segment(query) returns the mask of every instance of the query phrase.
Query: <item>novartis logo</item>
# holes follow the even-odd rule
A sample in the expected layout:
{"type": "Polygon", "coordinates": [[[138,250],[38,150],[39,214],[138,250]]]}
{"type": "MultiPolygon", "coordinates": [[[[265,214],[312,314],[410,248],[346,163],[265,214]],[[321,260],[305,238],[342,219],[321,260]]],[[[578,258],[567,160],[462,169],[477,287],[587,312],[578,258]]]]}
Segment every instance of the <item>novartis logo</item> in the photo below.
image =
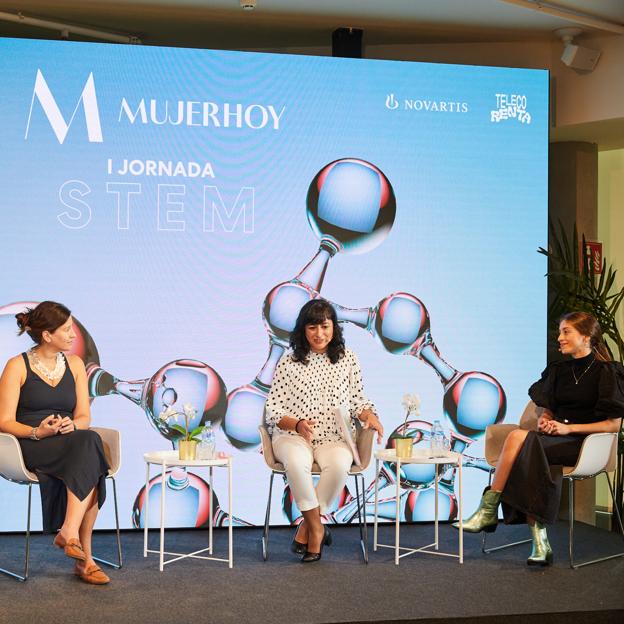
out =
{"type": "Polygon", "coordinates": [[[395,97],[394,93],[391,93],[387,95],[385,104],[388,109],[393,110],[397,109],[399,107],[399,103],[395,97]]]}
{"type": "Polygon", "coordinates": [[[425,113],[465,113],[469,112],[469,107],[467,102],[449,100],[421,98],[409,98],[403,97],[399,98],[393,93],[388,93],[385,100],[385,107],[390,110],[398,110],[411,111],[425,113]]]}

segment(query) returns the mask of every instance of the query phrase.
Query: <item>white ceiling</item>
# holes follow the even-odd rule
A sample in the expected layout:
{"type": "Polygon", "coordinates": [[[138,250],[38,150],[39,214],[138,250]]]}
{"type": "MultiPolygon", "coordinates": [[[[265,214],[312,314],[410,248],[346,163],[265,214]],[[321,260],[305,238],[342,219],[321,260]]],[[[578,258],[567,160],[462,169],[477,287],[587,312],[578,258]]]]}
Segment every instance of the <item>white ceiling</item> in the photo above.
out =
{"type": "MultiPolygon", "coordinates": [[[[503,41],[553,38],[552,30],[579,24],[573,17],[566,19],[524,6],[532,4],[532,0],[259,0],[254,11],[243,11],[238,0],[0,0],[0,11],[88,25],[102,29],[136,35],[146,44],[232,49],[247,49],[321,46],[330,44],[332,30],[345,26],[363,28],[365,44],[433,42],[503,41]]],[[[546,7],[557,7],[588,14],[624,27],[624,0],[557,0],[540,3],[546,7]]],[[[17,36],[55,38],[56,32],[0,20],[0,36],[17,36]]],[[[600,30],[584,25],[587,32],[600,30]]]]}

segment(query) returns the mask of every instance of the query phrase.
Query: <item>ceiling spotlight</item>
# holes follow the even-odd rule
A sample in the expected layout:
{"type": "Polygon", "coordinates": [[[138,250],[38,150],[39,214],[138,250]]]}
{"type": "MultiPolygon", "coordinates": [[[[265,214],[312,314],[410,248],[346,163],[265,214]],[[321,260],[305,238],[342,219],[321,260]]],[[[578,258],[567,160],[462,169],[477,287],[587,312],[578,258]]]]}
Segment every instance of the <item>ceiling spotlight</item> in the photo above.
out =
{"type": "Polygon", "coordinates": [[[602,52],[591,49],[573,43],[573,39],[578,36],[583,32],[580,28],[562,28],[553,32],[563,41],[564,45],[561,61],[566,65],[581,72],[591,72],[595,67],[602,52]]]}
{"type": "Polygon", "coordinates": [[[257,2],[257,0],[240,0],[240,6],[241,6],[243,10],[248,11],[255,9],[257,2]]]}

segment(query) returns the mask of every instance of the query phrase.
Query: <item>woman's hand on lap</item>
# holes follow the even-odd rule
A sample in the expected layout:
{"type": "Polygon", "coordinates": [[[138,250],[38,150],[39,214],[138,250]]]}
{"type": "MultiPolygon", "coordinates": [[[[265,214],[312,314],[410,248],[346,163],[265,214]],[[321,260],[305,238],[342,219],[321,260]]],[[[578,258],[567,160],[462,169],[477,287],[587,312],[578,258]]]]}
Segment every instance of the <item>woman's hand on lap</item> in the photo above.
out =
{"type": "Polygon", "coordinates": [[[549,430],[545,432],[549,434],[549,435],[560,436],[568,435],[572,433],[571,428],[569,425],[553,420],[549,422],[549,430]]]}
{"type": "Polygon", "coordinates": [[[551,425],[549,424],[553,421],[552,420],[543,416],[540,416],[537,422],[537,427],[538,431],[545,433],[549,433],[549,430],[551,425]]]}
{"type": "Polygon", "coordinates": [[[547,409],[543,409],[542,412],[537,421],[537,427],[538,431],[548,433],[548,423],[554,420],[554,416],[552,412],[547,409]]]}
{"type": "Polygon", "coordinates": [[[548,435],[557,436],[568,435],[572,433],[570,426],[564,423],[559,422],[555,420],[550,420],[546,419],[544,420],[540,419],[538,422],[538,430],[543,433],[548,435]]]}
{"type": "Polygon", "coordinates": [[[314,431],[313,427],[316,422],[311,420],[305,419],[300,419],[295,427],[295,431],[309,443],[311,443],[314,435],[314,431]]]}
{"type": "Polygon", "coordinates": [[[72,419],[66,416],[62,418],[60,422],[59,431],[60,434],[65,434],[72,433],[75,429],[74,423],[72,419]]]}
{"type": "Polygon", "coordinates": [[[41,421],[41,422],[37,428],[36,434],[39,439],[53,436],[57,434],[60,428],[62,419],[56,415],[50,415],[41,421]]]}

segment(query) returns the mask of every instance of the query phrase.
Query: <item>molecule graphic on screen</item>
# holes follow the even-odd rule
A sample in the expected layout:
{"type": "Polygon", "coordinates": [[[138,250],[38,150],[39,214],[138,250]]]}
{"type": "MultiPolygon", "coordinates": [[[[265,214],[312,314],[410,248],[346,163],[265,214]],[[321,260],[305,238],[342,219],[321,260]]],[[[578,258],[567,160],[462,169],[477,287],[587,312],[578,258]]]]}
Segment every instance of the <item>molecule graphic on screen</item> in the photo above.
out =
{"type": "MultiPolygon", "coordinates": [[[[306,213],[309,226],[319,240],[318,251],[296,276],[273,287],[264,298],[262,316],[269,340],[269,350],[266,360],[253,380],[227,393],[223,380],[213,368],[198,360],[178,359],[164,365],[150,377],[134,381],[120,380],[100,367],[97,349],[86,332],[83,348],[91,398],[115,394],[124,396],[142,409],[153,427],[176,447],[178,433],[159,420],[158,414],[170,405],[180,410],[182,403],[191,402],[198,412],[192,428],[207,422],[221,426],[228,441],[242,451],[254,451],[261,445],[258,427],[264,420],[264,408],[277,363],[287,348],[300,309],[306,302],[319,297],[330,261],[338,254],[363,254],[383,243],[392,229],[396,214],[396,200],[391,184],[383,172],[371,163],[355,158],[344,158],[325,165],[312,180],[307,194],[306,213]]],[[[354,309],[332,301],[340,322],[349,323],[367,332],[390,354],[410,356],[433,369],[442,386],[442,411],[451,429],[451,448],[459,453],[483,434],[487,426],[503,421],[506,410],[506,396],[499,382],[489,374],[478,371],[461,372],[444,360],[432,337],[429,313],[421,300],[407,291],[388,294],[374,306],[354,309]]],[[[398,477],[403,493],[401,499],[401,518],[410,522],[432,518],[435,501],[433,465],[404,464],[398,476],[394,464],[384,465],[378,477],[380,490],[387,487],[394,489],[398,477]]],[[[228,516],[220,510],[216,495],[202,479],[193,474],[178,470],[168,472],[165,477],[168,488],[179,493],[186,525],[200,526],[206,522],[207,501],[212,494],[217,513],[212,521],[219,524],[228,516]]],[[[444,467],[440,483],[438,501],[441,518],[453,519],[458,511],[454,491],[455,467],[444,467]]],[[[425,421],[410,421],[395,430],[387,440],[388,449],[393,447],[396,435],[412,436],[414,446],[429,445],[431,424],[425,421]]],[[[357,515],[357,503],[346,486],[335,506],[325,517],[332,522],[352,522],[357,515]]],[[[285,517],[292,523],[299,521],[300,514],[286,485],[282,500],[285,517]]],[[[379,504],[380,517],[394,519],[396,508],[393,493],[379,504]]],[[[133,510],[133,524],[141,526],[145,492],[143,487],[136,498],[133,510]]],[[[148,496],[157,496],[162,483],[161,475],[152,480],[148,496]]],[[[466,465],[486,469],[482,459],[469,457],[466,465]]],[[[363,493],[368,502],[373,495],[374,480],[363,493]]],[[[183,525],[179,520],[171,519],[174,524],[183,525]]],[[[249,524],[236,518],[238,524],[249,524]]]]}
{"type": "MultiPolygon", "coordinates": [[[[209,498],[212,494],[212,526],[222,526],[227,525],[229,515],[221,509],[218,498],[213,489],[199,476],[182,468],[174,468],[166,471],[164,478],[167,489],[167,498],[173,496],[175,503],[167,508],[165,522],[167,526],[176,527],[182,527],[193,526],[197,528],[206,528],[210,522],[210,502],[209,498]]],[[[138,528],[144,527],[144,517],[146,488],[142,487],[137,495],[133,505],[132,514],[133,525],[138,528]]],[[[148,489],[151,509],[157,508],[160,500],[163,477],[160,473],[150,480],[148,489]]],[[[233,517],[233,525],[247,525],[250,524],[233,517]]],[[[154,519],[150,523],[150,527],[159,527],[158,520],[154,519]]]]}
{"type": "Polygon", "coordinates": [[[385,175],[370,163],[355,159],[343,159],[329,164],[316,175],[309,188],[307,217],[312,230],[320,240],[319,249],[310,262],[291,280],[278,284],[267,294],[263,306],[262,315],[269,336],[270,348],[267,360],[254,380],[230,393],[223,428],[228,439],[234,446],[244,449],[255,448],[261,443],[257,426],[263,422],[264,407],[276,365],[286,348],[300,308],[308,301],[318,297],[330,259],[337,253],[364,253],[382,242],[390,231],[396,214],[396,204],[393,191],[385,175]]]}
{"type": "MultiPolygon", "coordinates": [[[[256,448],[260,442],[257,426],[262,422],[264,406],[276,365],[286,348],[300,308],[308,301],[319,297],[329,262],[337,253],[365,253],[383,242],[394,224],[396,205],[393,189],[383,172],[370,163],[357,159],[342,159],[329,164],[319,171],[310,184],[307,199],[307,217],[312,230],[320,240],[319,249],[310,262],[291,280],[278,284],[267,294],[263,306],[263,317],[270,341],[269,356],[255,379],[230,393],[223,428],[230,442],[240,449],[256,448]]],[[[423,303],[410,293],[393,293],[371,308],[352,309],[333,302],[339,321],[352,323],[370,333],[389,353],[413,356],[434,369],[443,386],[443,411],[457,433],[474,438],[483,434],[487,426],[501,421],[505,416],[506,402],[504,391],[496,379],[483,372],[461,372],[449,365],[440,355],[431,335],[429,315],[423,303]]]]}
{"type": "Polygon", "coordinates": [[[92,362],[87,367],[87,374],[90,397],[98,397],[113,394],[124,396],[141,407],[147,416],[149,422],[162,436],[175,443],[179,440],[180,434],[167,423],[158,417],[167,407],[174,407],[181,412],[183,403],[189,403],[196,409],[196,415],[189,423],[189,431],[208,423],[215,426],[220,424],[226,409],[226,387],[218,373],[210,366],[200,361],[187,359],[179,359],[164,365],[149,378],[133,381],[121,381],[92,362]]]}
{"type": "MultiPolygon", "coordinates": [[[[292,279],[277,285],[266,296],[263,306],[263,317],[270,344],[267,360],[254,380],[230,393],[223,428],[231,444],[242,449],[255,448],[260,442],[257,427],[262,421],[264,407],[276,364],[286,348],[300,308],[308,301],[319,297],[329,262],[337,253],[365,253],[384,241],[394,224],[396,205],[393,189],[385,175],[374,165],[359,159],[342,159],[329,164],[319,171],[310,184],[307,199],[307,217],[312,230],[321,242],[315,257],[292,279]]],[[[491,375],[478,371],[463,372],[454,368],[442,358],[431,334],[429,313],[423,303],[411,293],[398,292],[387,296],[376,305],[368,308],[354,309],[333,302],[339,321],[350,323],[368,332],[390,353],[415,357],[435,371],[443,387],[443,412],[453,429],[453,443],[460,451],[484,433],[487,426],[500,422],[505,417],[506,399],[501,385],[491,375]]],[[[432,491],[425,493],[434,478],[420,483],[418,487],[406,486],[405,518],[418,519],[426,515],[426,509],[431,507],[432,491]]],[[[441,488],[439,498],[445,500],[449,518],[456,513],[453,485],[454,473],[450,473],[445,489],[441,488]]],[[[287,490],[284,496],[284,512],[291,522],[295,521],[292,504],[287,490]]],[[[346,511],[336,515],[347,519],[346,511]]],[[[427,430],[421,437],[429,441],[427,430]]],[[[386,477],[392,472],[386,466],[386,477]]]]}

